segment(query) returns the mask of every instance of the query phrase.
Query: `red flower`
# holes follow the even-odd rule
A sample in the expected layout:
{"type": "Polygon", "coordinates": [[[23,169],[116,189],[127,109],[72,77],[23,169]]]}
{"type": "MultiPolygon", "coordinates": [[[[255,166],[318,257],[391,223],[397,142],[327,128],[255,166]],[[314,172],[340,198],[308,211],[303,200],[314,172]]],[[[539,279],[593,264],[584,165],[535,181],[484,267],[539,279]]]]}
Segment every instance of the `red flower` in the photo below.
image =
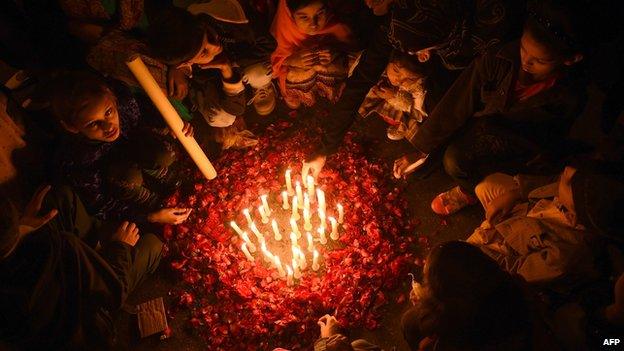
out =
{"type": "MultiPolygon", "coordinates": [[[[272,209],[282,206],[278,196],[282,189],[284,171],[288,166],[298,175],[302,160],[319,141],[318,136],[301,130],[291,135],[291,122],[281,122],[270,127],[254,149],[227,151],[215,164],[220,176],[208,183],[198,174],[193,193],[184,197],[176,194],[167,201],[170,206],[191,206],[195,211],[184,226],[166,226],[164,233],[171,268],[179,274],[181,284],[169,293],[179,303],[169,310],[169,316],[178,308],[189,310],[189,323],[215,350],[256,350],[282,346],[295,350],[308,348],[318,335],[317,318],[327,313],[336,313],[345,327],[378,328],[380,316],[378,311],[388,303],[388,293],[406,281],[408,272],[423,263],[411,252],[416,243],[427,246],[426,238],[413,238],[414,224],[405,211],[407,203],[400,195],[402,191],[389,181],[387,168],[364,157],[360,146],[352,142],[351,135],[347,136],[345,145],[338,154],[329,159],[319,178],[319,185],[326,191],[328,204],[342,203],[346,210],[340,242],[319,248],[324,268],[320,273],[305,271],[298,285],[289,287],[261,262],[249,263],[240,251],[240,241],[229,227],[229,220],[245,221],[240,214],[243,208],[257,208],[258,195],[268,193],[272,209]]],[[[333,207],[328,205],[328,214],[338,217],[333,207]]],[[[395,300],[400,303],[406,299],[404,292],[395,300]]]]}

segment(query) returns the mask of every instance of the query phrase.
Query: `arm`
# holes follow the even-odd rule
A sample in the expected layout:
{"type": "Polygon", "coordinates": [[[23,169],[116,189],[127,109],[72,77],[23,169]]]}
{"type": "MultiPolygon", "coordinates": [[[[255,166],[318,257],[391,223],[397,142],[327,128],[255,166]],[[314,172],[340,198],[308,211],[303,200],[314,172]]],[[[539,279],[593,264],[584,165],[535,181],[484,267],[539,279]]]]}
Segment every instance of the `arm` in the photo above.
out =
{"type": "Polygon", "coordinates": [[[486,79],[486,68],[488,57],[486,56],[474,60],[468,68],[460,75],[435,108],[416,134],[409,140],[419,151],[429,154],[438,147],[466,123],[468,119],[472,117],[474,113],[480,109],[481,100],[480,91],[486,79]]]}
{"type": "Polygon", "coordinates": [[[371,87],[376,84],[388,61],[388,53],[393,49],[388,42],[385,31],[378,29],[376,34],[367,50],[363,53],[362,57],[352,77],[347,80],[347,84],[342,96],[333,109],[334,112],[331,117],[326,121],[321,146],[316,153],[318,155],[328,155],[334,153],[340,145],[344,136],[354,121],[356,111],[371,87]]]}

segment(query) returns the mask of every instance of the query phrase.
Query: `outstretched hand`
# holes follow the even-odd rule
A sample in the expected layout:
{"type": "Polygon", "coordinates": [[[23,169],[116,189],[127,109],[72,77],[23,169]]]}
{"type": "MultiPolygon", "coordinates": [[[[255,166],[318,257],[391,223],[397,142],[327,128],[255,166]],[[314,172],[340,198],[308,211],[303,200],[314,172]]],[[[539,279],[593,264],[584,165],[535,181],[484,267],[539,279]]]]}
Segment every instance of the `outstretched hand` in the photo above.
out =
{"type": "Polygon", "coordinates": [[[318,320],[317,324],[320,326],[320,338],[327,338],[339,333],[339,323],[335,317],[328,314],[326,314],[318,320]]]}
{"type": "Polygon", "coordinates": [[[326,160],[326,156],[320,155],[308,161],[304,161],[302,168],[302,179],[307,179],[307,175],[310,173],[316,181],[325,164],[326,160]]]}
{"type": "Polygon", "coordinates": [[[40,215],[39,213],[41,209],[43,201],[45,197],[51,188],[50,184],[45,186],[41,186],[35,193],[27,205],[22,215],[19,220],[19,231],[21,235],[24,235],[32,232],[40,228],[47,223],[58,214],[58,209],[53,209],[46,214],[40,215]]]}
{"type": "Polygon", "coordinates": [[[148,215],[148,221],[154,223],[168,224],[175,225],[180,224],[187,220],[192,210],[188,208],[164,208],[148,215]]]}

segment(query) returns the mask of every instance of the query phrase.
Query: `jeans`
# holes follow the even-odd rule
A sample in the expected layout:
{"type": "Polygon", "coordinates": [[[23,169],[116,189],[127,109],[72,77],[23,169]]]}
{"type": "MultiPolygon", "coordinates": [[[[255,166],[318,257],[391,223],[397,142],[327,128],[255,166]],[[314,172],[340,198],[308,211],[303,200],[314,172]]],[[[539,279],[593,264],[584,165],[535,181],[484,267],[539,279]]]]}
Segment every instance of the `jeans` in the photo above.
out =
{"type": "Polygon", "coordinates": [[[516,174],[526,169],[526,164],[538,153],[529,141],[509,130],[495,126],[483,118],[475,117],[477,121],[473,123],[460,135],[447,146],[443,158],[443,165],[445,170],[460,186],[467,193],[473,193],[475,186],[488,175],[497,172],[516,174]]]}

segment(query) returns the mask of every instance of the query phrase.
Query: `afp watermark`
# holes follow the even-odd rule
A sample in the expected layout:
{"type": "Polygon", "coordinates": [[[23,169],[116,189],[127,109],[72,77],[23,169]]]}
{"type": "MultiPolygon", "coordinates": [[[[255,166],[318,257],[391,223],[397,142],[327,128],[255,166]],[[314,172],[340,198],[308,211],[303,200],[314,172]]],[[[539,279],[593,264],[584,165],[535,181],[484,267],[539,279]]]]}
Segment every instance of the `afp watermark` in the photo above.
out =
{"type": "Polygon", "coordinates": [[[605,338],[603,341],[603,346],[616,346],[620,343],[620,339],[618,338],[605,338]]]}

